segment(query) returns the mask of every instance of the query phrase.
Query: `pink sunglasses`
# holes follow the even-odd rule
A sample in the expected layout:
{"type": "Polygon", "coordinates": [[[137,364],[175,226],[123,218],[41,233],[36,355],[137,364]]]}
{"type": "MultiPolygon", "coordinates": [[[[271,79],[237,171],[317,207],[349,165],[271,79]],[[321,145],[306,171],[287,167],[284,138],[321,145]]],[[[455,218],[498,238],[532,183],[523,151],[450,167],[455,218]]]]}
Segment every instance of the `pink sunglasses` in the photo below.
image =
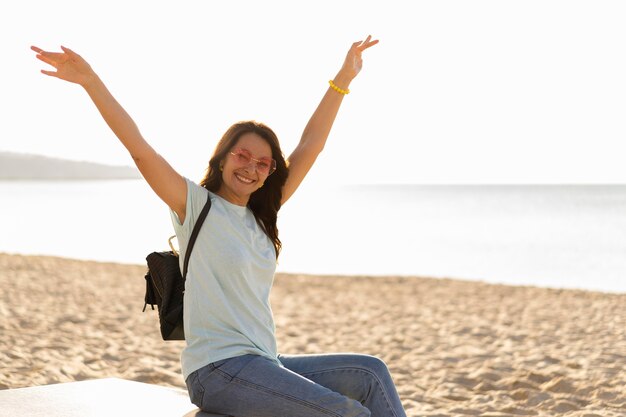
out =
{"type": "Polygon", "coordinates": [[[248,165],[252,162],[256,163],[255,164],[255,168],[259,173],[270,176],[276,169],[276,162],[274,159],[265,157],[259,159],[253,158],[251,152],[246,149],[240,148],[236,148],[229,153],[234,157],[236,162],[242,165],[248,165]]]}

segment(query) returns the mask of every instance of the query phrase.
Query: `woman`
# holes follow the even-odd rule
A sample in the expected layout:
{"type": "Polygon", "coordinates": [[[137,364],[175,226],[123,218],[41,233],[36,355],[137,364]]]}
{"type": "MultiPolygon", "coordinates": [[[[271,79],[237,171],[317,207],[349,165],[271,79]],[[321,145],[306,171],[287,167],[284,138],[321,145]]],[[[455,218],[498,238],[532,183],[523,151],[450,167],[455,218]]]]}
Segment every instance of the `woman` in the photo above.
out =
{"type": "Polygon", "coordinates": [[[199,185],[180,175],[144,140],[134,122],[113,97],[86,61],[64,46],[59,54],[32,47],[38,58],[57,69],[41,73],[81,85],[85,89],[110,127],[129,152],[138,168],[152,189],[169,207],[183,257],[194,224],[208,197],[213,204],[195,244],[188,269],[184,305],[184,326],[186,346],[181,355],[182,370],[192,402],[205,411],[238,416],[299,417],[346,416],[402,417],[405,413],[386,365],[376,357],[353,354],[303,355],[281,355],[277,353],[269,294],[281,245],[276,224],[278,209],[293,195],[323,148],[341,103],[351,82],[362,67],[362,51],[378,43],[370,37],[352,45],[343,64],[305,128],[298,146],[285,162],[276,135],[267,126],[256,122],[243,122],[234,124],[219,141],[204,178],[199,185]]]}

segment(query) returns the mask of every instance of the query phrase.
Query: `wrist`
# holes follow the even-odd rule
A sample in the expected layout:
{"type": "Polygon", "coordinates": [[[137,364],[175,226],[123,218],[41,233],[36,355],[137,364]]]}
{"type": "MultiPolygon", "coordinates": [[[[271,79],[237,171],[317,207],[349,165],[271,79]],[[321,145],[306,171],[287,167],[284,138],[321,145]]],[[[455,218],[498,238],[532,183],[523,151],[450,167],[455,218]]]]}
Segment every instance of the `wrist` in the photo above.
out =
{"type": "Polygon", "coordinates": [[[339,71],[333,80],[333,83],[339,88],[344,90],[348,90],[350,84],[353,78],[349,76],[341,71],[339,71]]]}
{"type": "Polygon", "coordinates": [[[84,89],[88,91],[95,88],[99,83],[101,84],[102,82],[95,72],[91,72],[93,73],[86,75],[82,81],[81,80],[80,84],[84,89]]]}

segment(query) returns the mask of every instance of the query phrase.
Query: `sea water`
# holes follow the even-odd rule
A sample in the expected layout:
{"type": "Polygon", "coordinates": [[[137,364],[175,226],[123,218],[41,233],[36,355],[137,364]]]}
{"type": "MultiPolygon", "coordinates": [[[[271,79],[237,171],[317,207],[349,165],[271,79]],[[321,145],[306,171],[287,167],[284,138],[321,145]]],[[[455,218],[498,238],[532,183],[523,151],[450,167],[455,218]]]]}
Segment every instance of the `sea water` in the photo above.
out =
{"type": "MultiPolygon", "coordinates": [[[[305,183],[279,213],[279,229],[283,247],[277,271],[295,273],[381,275],[412,275],[466,279],[508,284],[626,292],[626,185],[321,185],[305,183]]],[[[142,179],[119,181],[0,182],[0,252],[49,255],[144,265],[147,252],[168,249],[167,240],[173,233],[168,210],[142,179]]]]}

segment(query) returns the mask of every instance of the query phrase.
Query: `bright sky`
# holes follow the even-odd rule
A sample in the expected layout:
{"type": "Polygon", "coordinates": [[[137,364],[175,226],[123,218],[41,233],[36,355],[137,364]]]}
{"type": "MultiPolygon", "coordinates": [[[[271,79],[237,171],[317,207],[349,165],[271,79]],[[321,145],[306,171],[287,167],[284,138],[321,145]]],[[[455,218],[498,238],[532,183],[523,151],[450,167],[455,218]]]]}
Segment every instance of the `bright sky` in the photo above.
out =
{"type": "Polygon", "coordinates": [[[342,63],[349,45],[370,33],[381,42],[364,53],[364,68],[351,86],[326,147],[307,181],[355,183],[625,183],[624,144],[626,137],[626,7],[625,1],[506,1],[363,1],[138,1],[32,1],[3,2],[0,8],[0,37],[3,49],[0,83],[0,150],[34,153],[72,159],[131,165],[131,158],[108,129],[82,88],[38,73],[47,66],[36,59],[29,47],[33,44],[52,51],[67,45],[87,59],[139,126],[145,138],[183,175],[199,180],[219,137],[235,120],[254,119],[265,122],[277,132],[287,155],[293,150],[308,119],[342,63]]]}

